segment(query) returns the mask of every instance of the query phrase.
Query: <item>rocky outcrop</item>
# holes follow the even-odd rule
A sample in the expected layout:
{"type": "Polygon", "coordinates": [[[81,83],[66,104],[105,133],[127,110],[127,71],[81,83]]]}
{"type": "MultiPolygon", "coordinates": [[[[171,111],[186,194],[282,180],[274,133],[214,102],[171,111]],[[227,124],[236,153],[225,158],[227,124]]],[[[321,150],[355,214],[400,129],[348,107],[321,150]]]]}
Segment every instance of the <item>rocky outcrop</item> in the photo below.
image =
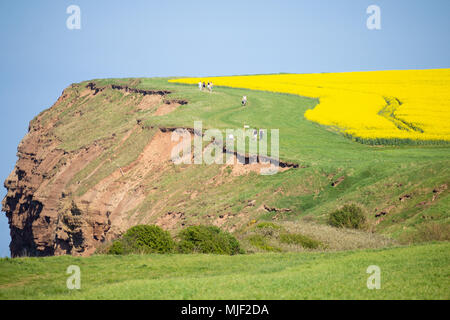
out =
{"type": "MultiPolygon", "coordinates": [[[[12,241],[10,245],[11,256],[42,256],[68,254],[77,255],[87,255],[93,253],[96,247],[108,237],[113,238],[120,232],[120,228],[110,230],[112,225],[109,208],[114,201],[110,200],[118,193],[111,192],[108,200],[104,193],[100,200],[97,192],[91,189],[87,196],[92,196],[92,200],[71,195],[77,187],[70,183],[73,177],[107,149],[99,140],[73,151],[68,152],[60,148],[60,142],[54,132],[61,115],[81,98],[87,99],[106,89],[97,87],[94,83],[90,83],[85,87],[77,89],[77,95],[73,95],[73,88],[66,89],[51,110],[51,117],[43,113],[30,122],[29,131],[18,147],[18,160],[14,169],[4,183],[7,193],[2,202],[2,211],[5,211],[9,222],[12,241]]],[[[168,91],[148,91],[117,86],[109,90],[120,90],[145,95],[164,96],[168,91]]],[[[118,174],[112,173],[111,184],[116,180],[118,174]]],[[[154,103],[162,103],[163,97],[154,103]]],[[[129,190],[122,188],[124,194],[129,190]]],[[[120,168],[121,173],[127,168],[120,168]]]]}
{"type": "Polygon", "coordinates": [[[93,82],[89,82],[86,87],[93,91],[93,95],[95,95],[105,90],[110,89],[122,91],[128,93],[136,93],[140,94],[144,96],[149,95],[155,95],[164,96],[171,93],[169,92],[171,91],[163,90],[148,90],[135,88],[127,86],[117,85],[113,84],[108,86],[100,87],[99,87],[93,82]]]}
{"type": "MultiPolygon", "coordinates": [[[[6,213],[10,227],[12,240],[10,246],[11,256],[40,256],[64,254],[81,254],[90,250],[96,238],[100,241],[109,227],[108,219],[101,217],[85,217],[73,202],[67,203],[65,185],[76,173],[100,153],[101,147],[95,144],[73,152],[66,152],[58,147],[58,140],[50,133],[55,121],[51,121],[42,127],[39,117],[30,126],[29,131],[18,147],[18,160],[13,171],[6,180],[4,184],[8,191],[2,203],[3,209],[6,213]]],[[[63,94],[57,104],[68,97],[63,94]]]]}

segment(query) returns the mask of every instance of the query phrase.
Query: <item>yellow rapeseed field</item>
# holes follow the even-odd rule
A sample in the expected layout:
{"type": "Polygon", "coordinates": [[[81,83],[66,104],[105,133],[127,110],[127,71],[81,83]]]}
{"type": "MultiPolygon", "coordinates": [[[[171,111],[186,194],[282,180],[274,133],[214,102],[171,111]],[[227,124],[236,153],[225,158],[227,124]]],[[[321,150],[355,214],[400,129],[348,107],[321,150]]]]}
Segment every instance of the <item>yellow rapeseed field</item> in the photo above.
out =
{"type": "Polygon", "coordinates": [[[427,70],[384,71],[364,72],[309,74],[290,74],[243,76],[174,79],[169,81],[192,84],[196,84],[200,81],[212,81],[215,86],[224,86],[296,94],[309,97],[319,98],[320,103],[313,109],[307,110],[304,115],[306,119],[325,125],[334,127],[351,136],[364,139],[400,139],[446,141],[450,141],[450,69],[427,70]]]}

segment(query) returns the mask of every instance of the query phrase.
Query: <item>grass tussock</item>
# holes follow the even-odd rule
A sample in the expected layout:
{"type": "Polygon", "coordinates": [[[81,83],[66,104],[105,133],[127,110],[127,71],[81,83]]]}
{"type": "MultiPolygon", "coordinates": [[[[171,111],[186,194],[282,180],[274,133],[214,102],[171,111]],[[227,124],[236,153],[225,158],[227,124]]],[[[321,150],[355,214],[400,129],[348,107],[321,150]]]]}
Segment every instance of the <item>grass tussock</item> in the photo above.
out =
{"type": "Polygon", "coordinates": [[[247,250],[250,252],[273,252],[294,251],[317,250],[325,249],[327,246],[322,242],[312,237],[297,232],[293,232],[285,228],[283,225],[271,222],[260,222],[249,229],[243,237],[245,242],[248,246],[247,250]]]}
{"type": "Polygon", "coordinates": [[[294,245],[299,245],[305,248],[310,249],[318,249],[322,244],[321,242],[310,238],[301,234],[294,234],[284,233],[280,235],[280,242],[283,243],[294,245]]]}
{"type": "Polygon", "coordinates": [[[399,241],[404,244],[419,243],[431,242],[436,241],[450,241],[450,224],[429,223],[427,224],[423,224],[418,226],[416,230],[411,232],[405,233],[401,235],[399,241]]]}
{"type": "Polygon", "coordinates": [[[266,252],[281,252],[284,251],[280,248],[270,243],[270,239],[266,236],[259,234],[254,234],[249,236],[247,240],[248,240],[251,245],[255,248],[266,252]]]}

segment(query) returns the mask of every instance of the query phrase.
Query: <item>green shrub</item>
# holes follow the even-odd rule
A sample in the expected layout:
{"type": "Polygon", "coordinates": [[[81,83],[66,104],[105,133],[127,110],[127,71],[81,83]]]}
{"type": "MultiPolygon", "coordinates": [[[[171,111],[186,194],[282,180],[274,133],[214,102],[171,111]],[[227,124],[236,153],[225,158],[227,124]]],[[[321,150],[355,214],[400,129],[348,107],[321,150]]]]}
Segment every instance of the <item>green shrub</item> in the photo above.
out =
{"type": "Polygon", "coordinates": [[[315,249],[320,247],[322,244],[321,242],[308,237],[301,234],[292,234],[284,233],[280,235],[280,242],[283,243],[288,244],[299,245],[305,248],[311,249],[315,249]]]}
{"type": "Polygon", "coordinates": [[[242,253],[243,252],[237,239],[229,233],[221,230],[220,228],[213,226],[190,226],[180,232],[178,236],[179,240],[178,247],[178,251],[182,253],[201,253],[224,254],[232,255],[242,253]]]}
{"type": "Polygon", "coordinates": [[[124,254],[133,253],[169,253],[174,250],[175,244],[169,233],[157,226],[153,225],[138,225],[129,229],[123,236],[121,240],[121,245],[117,244],[116,246],[122,246],[123,252],[124,254]]]}
{"type": "Polygon", "coordinates": [[[123,248],[122,241],[121,240],[117,240],[112,243],[112,244],[109,248],[108,252],[106,253],[116,255],[120,255],[124,254],[124,250],[123,248]]]}
{"type": "Polygon", "coordinates": [[[345,205],[340,209],[335,211],[330,214],[328,219],[328,223],[332,226],[340,228],[345,228],[360,229],[364,227],[366,222],[366,219],[361,208],[353,204],[349,205],[345,205]]]}

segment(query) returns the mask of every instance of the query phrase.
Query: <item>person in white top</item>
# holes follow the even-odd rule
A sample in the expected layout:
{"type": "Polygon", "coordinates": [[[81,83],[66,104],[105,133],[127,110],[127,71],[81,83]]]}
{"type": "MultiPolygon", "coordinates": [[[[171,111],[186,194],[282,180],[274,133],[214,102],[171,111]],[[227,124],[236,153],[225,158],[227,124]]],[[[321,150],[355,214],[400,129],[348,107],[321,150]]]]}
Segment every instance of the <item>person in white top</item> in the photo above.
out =
{"type": "Polygon", "coordinates": [[[201,91],[203,86],[201,80],[198,84],[199,90],[201,91]]]}
{"type": "Polygon", "coordinates": [[[243,96],[242,101],[242,106],[246,106],[247,102],[247,97],[245,96],[243,96]]]}

